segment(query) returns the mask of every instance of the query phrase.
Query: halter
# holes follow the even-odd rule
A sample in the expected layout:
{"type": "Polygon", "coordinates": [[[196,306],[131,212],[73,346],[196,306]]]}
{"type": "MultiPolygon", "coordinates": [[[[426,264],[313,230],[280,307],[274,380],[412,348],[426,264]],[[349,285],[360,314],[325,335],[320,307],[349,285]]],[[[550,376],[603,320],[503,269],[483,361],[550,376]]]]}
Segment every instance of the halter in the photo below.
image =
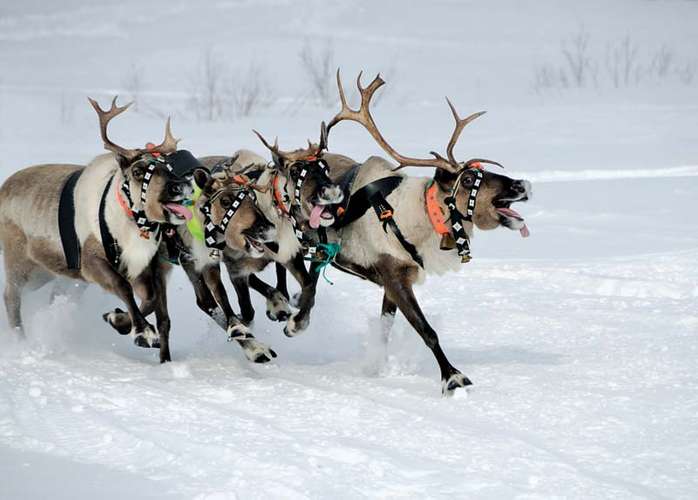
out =
{"type": "Polygon", "coordinates": [[[306,256],[314,256],[318,249],[317,243],[313,238],[302,231],[300,223],[296,217],[301,213],[302,207],[301,196],[304,183],[310,176],[308,174],[312,172],[313,176],[318,177],[322,177],[331,182],[329,175],[329,169],[325,161],[315,156],[310,156],[305,159],[294,162],[289,168],[289,178],[293,180],[290,173],[290,168],[297,164],[301,164],[301,170],[294,183],[294,199],[289,211],[284,204],[289,198],[287,192],[279,193],[278,184],[278,173],[273,182],[274,193],[272,197],[276,206],[279,215],[288,217],[292,225],[294,233],[299,243],[304,250],[306,256]]]}
{"type": "MultiPolygon", "coordinates": [[[[214,223],[211,217],[212,209],[212,203],[225,192],[231,189],[231,186],[227,186],[219,190],[215,193],[202,205],[201,210],[204,216],[204,242],[207,247],[212,249],[211,256],[215,258],[220,258],[220,252],[226,247],[224,236],[228,225],[242,204],[246,197],[250,197],[252,201],[256,204],[257,200],[254,187],[249,182],[245,182],[243,176],[237,175],[233,177],[233,181],[238,188],[234,201],[226,211],[220,223],[218,224],[214,223]],[[219,240],[220,235],[224,238],[219,240]]],[[[237,156],[222,161],[211,168],[211,173],[221,172],[225,172],[227,168],[233,165],[237,159],[237,156]]],[[[254,176],[247,175],[246,179],[257,179],[261,175],[261,171],[254,176]]]]}
{"type": "Polygon", "coordinates": [[[148,153],[136,162],[147,162],[146,170],[142,184],[140,200],[142,209],[136,211],[132,198],[128,180],[125,176],[121,186],[121,190],[126,197],[131,215],[139,229],[141,237],[145,239],[150,239],[151,234],[157,234],[160,224],[149,220],[145,214],[145,210],[148,188],[154,172],[158,166],[164,167],[168,173],[173,174],[174,169],[161,154],[157,156],[148,153]]]}
{"type": "Polygon", "coordinates": [[[478,192],[481,186],[483,177],[483,173],[480,165],[476,163],[472,167],[463,169],[458,175],[449,195],[444,200],[449,211],[449,219],[451,222],[452,230],[458,254],[461,258],[461,263],[468,263],[472,258],[470,252],[470,247],[469,238],[462,222],[472,222],[478,192]],[[461,180],[463,175],[468,172],[474,173],[476,177],[471,188],[466,207],[466,213],[464,214],[459,211],[456,205],[456,197],[461,185],[461,180]]]}

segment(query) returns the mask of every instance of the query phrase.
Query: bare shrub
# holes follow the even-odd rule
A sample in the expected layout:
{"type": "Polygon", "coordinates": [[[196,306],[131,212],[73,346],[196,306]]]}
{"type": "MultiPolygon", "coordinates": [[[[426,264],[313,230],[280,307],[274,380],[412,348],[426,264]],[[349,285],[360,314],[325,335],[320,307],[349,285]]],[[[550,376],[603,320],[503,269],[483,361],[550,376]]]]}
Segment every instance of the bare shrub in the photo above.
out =
{"type": "Polygon", "coordinates": [[[59,117],[60,123],[65,124],[72,123],[74,114],[75,103],[71,97],[64,92],[61,93],[59,108],[59,117]]]}
{"type": "Polygon", "coordinates": [[[330,39],[317,52],[307,40],[298,54],[305,73],[310,76],[309,81],[311,93],[323,106],[330,107],[334,105],[338,98],[334,86],[334,74],[336,67],[334,60],[334,48],[330,39]]]}
{"type": "Polygon", "coordinates": [[[237,117],[244,117],[249,116],[257,109],[269,105],[271,98],[271,92],[266,75],[260,66],[252,63],[245,72],[243,76],[236,76],[232,78],[231,93],[231,101],[230,105],[232,114],[237,117]]]}
{"type": "Polygon", "coordinates": [[[562,54],[567,66],[567,71],[571,85],[577,87],[584,87],[590,79],[590,73],[595,71],[589,53],[589,35],[583,28],[578,33],[569,40],[563,41],[562,48],[562,54]]]}
{"type": "Polygon", "coordinates": [[[189,105],[197,119],[210,121],[227,120],[239,117],[248,116],[261,107],[268,105],[272,100],[272,94],[266,74],[258,64],[251,63],[246,70],[236,70],[211,50],[207,50],[203,55],[200,63],[195,73],[191,75],[191,87],[189,105]]]}
{"type": "Polygon", "coordinates": [[[672,49],[664,45],[660,46],[654,53],[643,56],[638,45],[627,35],[614,43],[607,44],[605,48],[605,78],[599,79],[597,53],[592,48],[589,35],[583,30],[561,44],[560,59],[557,64],[546,63],[534,66],[532,88],[537,93],[552,89],[581,88],[592,84],[597,87],[610,84],[615,88],[629,87],[650,82],[658,83],[662,81],[674,79],[685,85],[689,85],[693,82],[696,71],[696,64],[691,62],[679,65],[672,49]]]}
{"type": "Polygon", "coordinates": [[[224,77],[225,67],[223,63],[211,49],[204,52],[196,72],[191,79],[192,89],[190,99],[190,105],[198,119],[213,121],[220,119],[223,115],[223,99],[224,77]]]}
{"type": "Polygon", "coordinates": [[[675,72],[680,81],[685,85],[691,85],[694,80],[696,72],[696,66],[695,62],[688,62],[675,70],[675,72]]]}
{"type": "Polygon", "coordinates": [[[128,99],[134,102],[132,106],[132,110],[139,111],[143,88],[143,69],[133,64],[132,64],[123,79],[122,85],[127,94],[128,99]]]}

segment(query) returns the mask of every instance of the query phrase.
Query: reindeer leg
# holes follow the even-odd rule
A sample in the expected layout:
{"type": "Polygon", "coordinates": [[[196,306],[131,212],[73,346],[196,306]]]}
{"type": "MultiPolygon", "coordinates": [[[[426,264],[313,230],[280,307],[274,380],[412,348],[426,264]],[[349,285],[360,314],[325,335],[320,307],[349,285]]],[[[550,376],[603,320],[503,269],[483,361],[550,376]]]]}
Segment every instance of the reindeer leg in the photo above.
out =
{"type": "Polygon", "coordinates": [[[158,262],[157,255],[151,264],[152,274],[152,281],[155,299],[155,312],[160,344],[160,362],[163,363],[171,361],[169,345],[169,336],[171,324],[167,304],[167,275],[171,269],[171,265],[158,262]]]}
{"type": "Polygon", "coordinates": [[[390,332],[394,323],[397,308],[397,304],[389,299],[387,295],[384,292],[381,314],[381,331],[383,340],[386,345],[389,343],[390,332]]]}
{"type": "Polygon", "coordinates": [[[244,323],[248,325],[253,321],[255,313],[254,307],[252,305],[249,290],[248,277],[233,277],[231,273],[231,281],[235,289],[237,295],[241,313],[241,318],[244,323]]]}
{"type": "Polygon", "coordinates": [[[432,350],[440,369],[442,382],[442,392],[444,396],[451,396],[458,387],[465,387],[473,383],[458,370],[451,365],[441,348],[437,334],[427,321],[414,295],[412,288],[412,272],[407,268],[396,268],[382,269],[383,282],[387,298],[396,305],[419,334],[428,347],[432,350]]]}
{"type": "MultiPolygon", "coordinates": [[[[153,281],[153,274],[151,269],[147,269],[133,282],[132,287],[137,296],[142,300],[139,308],[143,317],[148,317],[155,310],[157,299],[153,281]]],[[[103,319],[121,335],[128,335],[132,329],[132,322],[129,313],[119,308],[113,310],[102,315],[103,319]]]]}
{"type": "Polygon", "coordinates": [[[21,309],[22,291],[26,281],[17,279],[16,277],[11,277],[6,274],[6,282],[4,292],[4,299],[9,326],[16,331],[21,337],[25,337],[23,327],[21,316],[21,309]]]}
{"type": "Polygon", "coordinates": [[[115,271],[108,262],[100,258],[94,257],[83,259],[83,274],[102,287],[106,290],[116,295],[125,302],[132,324],[131,334],[134,338],[134,342],[137,346],[144,347],[160,347],[158,341],[158,335],[152,325],[149,324],[136,303],[132,285],[120,274],[115,271]]]}
{"type": "Polygon", "coordinates": [[[273,321],[286,321],[290,316],[292,312],[287,299],[283,292],[269,285],[254,274],[250,274],[248,278],[249,286],[266,298],[266,313],[268,318],[273,321]]]}
{"type": "Polygon", "coordinates": [[[203,267],[202,274],[204,282],[212,294],[215,301],[221,309],[224,315],[228,320],[226,330],[231,340],[235,340],[236,338],[243,339],[251,334],[250,330],[234,312],[229,302],[228,296],[221,279],[220,270],[220,266],[216,265],[203,267]]]}
{"type": "MultiPolygon", "coordinates": [[[[192,263],[184,263],[183,267],[193,287],[196,297],[197,305],[201,310],[215,321],[224,331],[227,330],[229,321],[222,309],[217,303],[211,291],[205,281],[201,272],[197,271],[192,263]]],[[[248,337],[243,340],[236,340],[242,348],[245,355],[250,361],[257,363],[264,363],[269,361],[277,356],[275,352],[269,347],[262,343],[257,341],[251,333],[248,333],[248,337]]]]}
{"type": "Polygon", "coordinates": [[[286,269],[283,265],[279,263],[275,263],[276,278],[277,280],[276,288],[288,301],[290,297],[287,286],[287,273],[286,269]]]}
{"type": "Polygon", "coordinates": [[[301,286],[301,291],[298,303],[299,311],[292,315],[284,328],[284,332],[287,336],[292,337],[297,335],[307,328],[310,320],[310,313],[315,302],[316,287],[319,273],[311,268],[311,271],[306,270],[304,261],[301,253],[297,253],[287,265],[288,269],[301,286]]]}

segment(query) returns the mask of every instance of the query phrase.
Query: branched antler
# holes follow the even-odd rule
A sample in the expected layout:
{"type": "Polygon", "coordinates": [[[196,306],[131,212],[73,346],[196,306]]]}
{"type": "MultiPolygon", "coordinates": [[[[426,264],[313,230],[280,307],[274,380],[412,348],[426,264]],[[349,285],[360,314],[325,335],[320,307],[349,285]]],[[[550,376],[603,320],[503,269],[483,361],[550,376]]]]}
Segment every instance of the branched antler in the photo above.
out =
{"type": "Polygon", "coordinates": [[[117,106],[116,102],[118,97],[117,95],[113,99],[109,110],[105,110],[100,107],[96,100],[88,97],[89,102],[95,110],[99,118],[101,138],[103,139],[105,149],[113,152],[131,161],[145,152],[168,154],[176,151],[179,140],[174,138],[171,129],[170,118],[167,119],[165,130],[165,138],[161,144],[147,149],[131,149],[120,146],[110,140],[107,133],[107,128],[110,121],[128,109],[133,102],[131,102],[123,106],[117,106]]]}
{"type": "MultiPolygon", "coordinates": [[[[378,88],[386,83],[378,74],[366,88],[362,87],[361,81],[362,71],[357,78],[357,86],[361,96],[361,103],[359,109],[353,110],[348,105],[338,68],[336,78],[341,104],[341,110],[329,123],[327,127],[328,132],[334,125],[344,120],[354,121],[364,126],[383,150],[399,163],[399,168],[408,166],[421,167],[432,167],[439,168],[456,173],[464,167],[455,158],[453,151],[461,133],[465,126],[486,112],[478,112],[461,119],[451,102],[447,100],[456,122],[455,128],[447,147],[447,158],[433,151],[429,153],[435,157],[431,159],[425,159],[408,157],[399,153],[385,140],[374,121],[369,108],[371,99],[378,88]]],[[[500,165],[498,163],[484,159],[466,161],[466,167],[478,162],[500,165]]]]}

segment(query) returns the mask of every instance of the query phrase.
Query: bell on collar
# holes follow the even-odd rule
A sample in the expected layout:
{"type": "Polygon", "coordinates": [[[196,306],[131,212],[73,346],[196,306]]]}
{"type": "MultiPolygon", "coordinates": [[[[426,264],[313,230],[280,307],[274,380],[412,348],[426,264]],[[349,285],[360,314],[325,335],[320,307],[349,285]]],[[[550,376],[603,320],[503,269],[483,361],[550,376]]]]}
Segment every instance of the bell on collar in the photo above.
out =
{"type": "Polygon", "coordinates": [[[462,255],[461,258],[461,262],[462,264],[469,263],[472,259],[473,258],[469,255],[462,255]]]}
{"type": "Polygon", "coordinates": [[[219,259],[221,258],[221,254],[220,250],[216,249],[212,249],[209,255],[211,258],[215,259],[219,259]]]}
{"type": "Polygon", "coordinates": [[[150,232],[149,230],[145,228],[141,228],[139,234],[142,239],[150,240],[150,232]]]}
{"type": "Polygon", "coordinates": [[[451,250],[455,248],[456,247],[456,243],[454,238],[453,237],[450,233],[447,233],[442,235],[442,237],[440,245],[440,249],[445,251],[446,250],[451,250]]]}

